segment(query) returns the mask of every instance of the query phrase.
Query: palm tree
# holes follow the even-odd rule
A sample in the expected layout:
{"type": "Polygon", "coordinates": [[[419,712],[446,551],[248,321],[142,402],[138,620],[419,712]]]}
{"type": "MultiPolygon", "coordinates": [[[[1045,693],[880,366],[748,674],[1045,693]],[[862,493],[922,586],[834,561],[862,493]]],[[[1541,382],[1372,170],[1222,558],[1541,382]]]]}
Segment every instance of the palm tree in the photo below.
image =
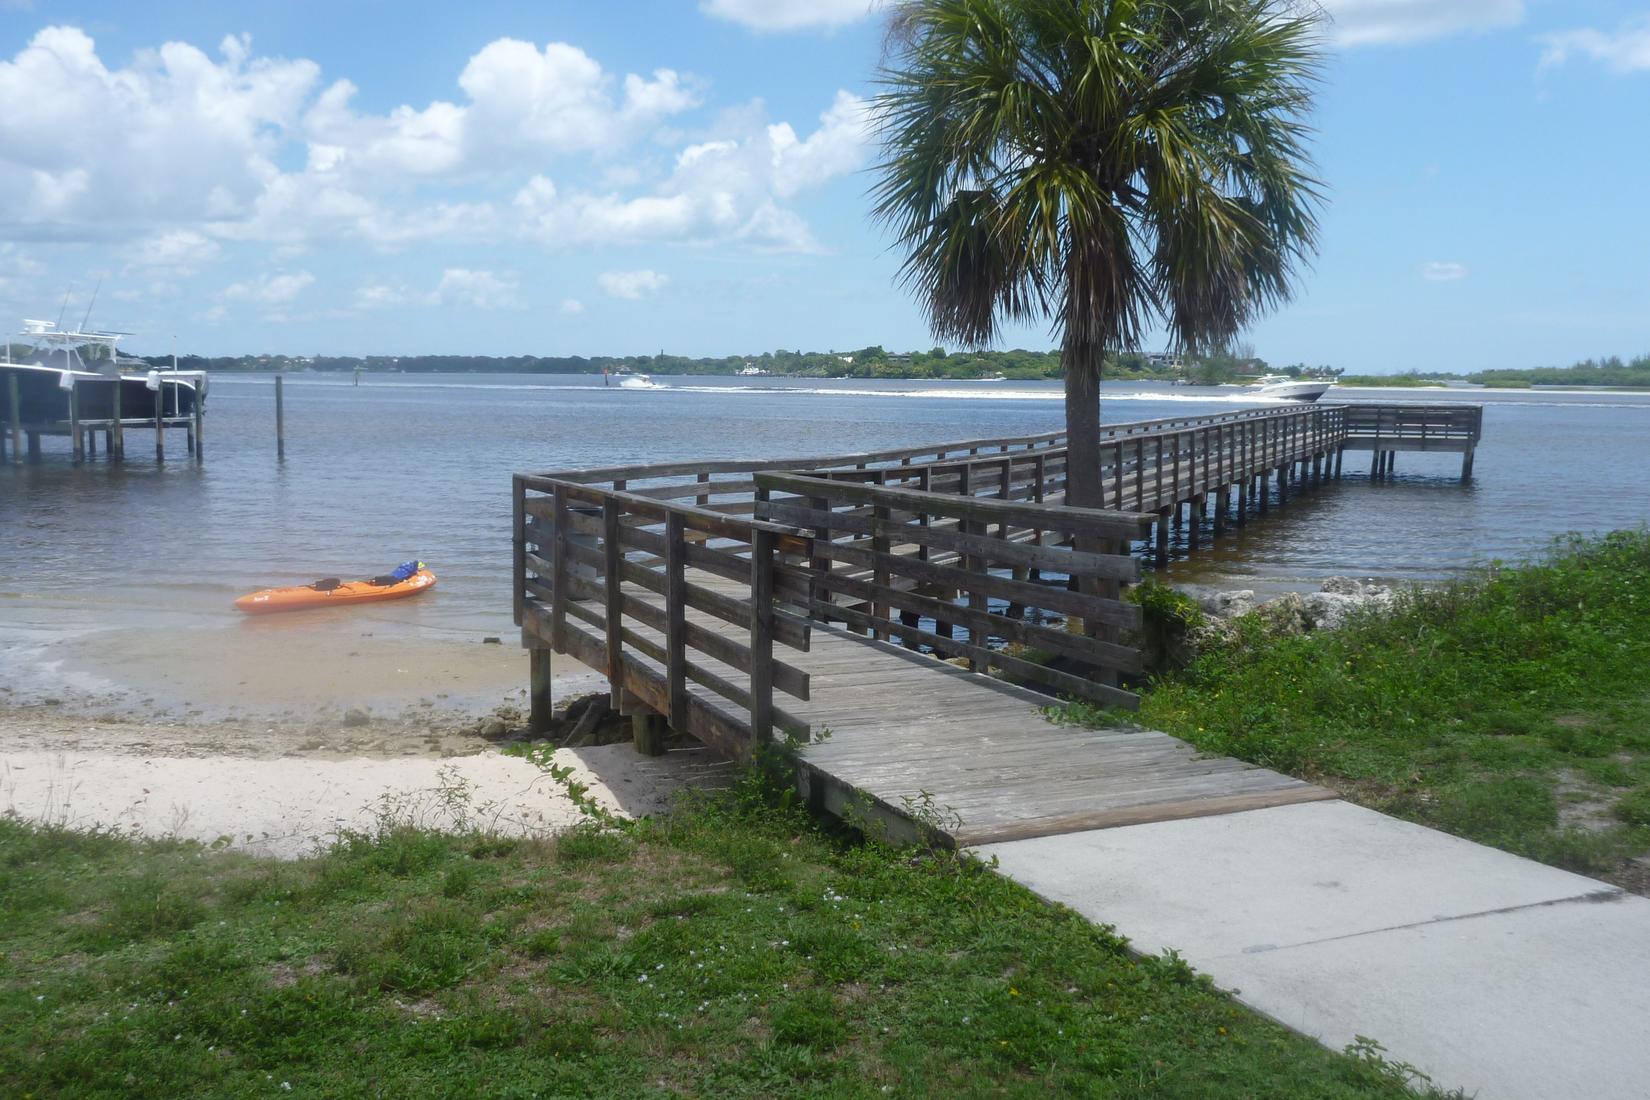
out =
{"type": "Polygon", "coordinates": [[[884,146],[874,193],[876,218],[892,228],[907,255],[900,278],[924,301],[935,337],[977,346],[992,342],[1002,320],[1048,319],[1060,337],[1068,442],[1067,503],[1100,508],[1099,379],[1106,352],[1136,347],[1145,328],[1161,322],[1179,348],[1193,352],[1224,345],[1263,311],[1290,296],[1292,267],[1313,251],[1319,190],[1303,145],[1319,61],[1318,13],[1289,0],[906,0],[892,8],[883,90],[873,105],[884,146]]]}

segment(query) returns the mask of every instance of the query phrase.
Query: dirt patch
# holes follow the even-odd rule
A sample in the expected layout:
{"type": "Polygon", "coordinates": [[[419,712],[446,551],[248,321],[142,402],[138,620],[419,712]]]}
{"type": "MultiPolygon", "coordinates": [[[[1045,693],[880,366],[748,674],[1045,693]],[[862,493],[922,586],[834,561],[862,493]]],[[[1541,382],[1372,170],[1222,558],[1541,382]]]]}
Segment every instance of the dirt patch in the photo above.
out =
{"type": "Polygon", "coordinates": [[[1614,814],[1615,799],[1579,773],[1566,769],[1559,772],[1554,790],[1560,829],[1572,829],[1594,834],[1610,831],[1620,825],[1620,820],[1614,814]]]}

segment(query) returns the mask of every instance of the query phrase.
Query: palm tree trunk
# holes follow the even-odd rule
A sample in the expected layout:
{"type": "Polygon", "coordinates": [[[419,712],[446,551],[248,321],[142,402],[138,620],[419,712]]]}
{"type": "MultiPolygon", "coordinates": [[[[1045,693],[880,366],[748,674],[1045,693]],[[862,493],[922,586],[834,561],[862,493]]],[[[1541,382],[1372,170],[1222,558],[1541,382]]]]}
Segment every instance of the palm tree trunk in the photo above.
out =
{"type": "Polygon", "coordinates": [[[1067,446],[1067,480],[1066,503],[1071,506],[1097,508],[1104,507],[1103,490],[1100,474],[1100,429],[1099,386],[1103,353],[1099,347],[1068,337],[1062,348],[1062,367],[1064,375],[1067,446]]]}

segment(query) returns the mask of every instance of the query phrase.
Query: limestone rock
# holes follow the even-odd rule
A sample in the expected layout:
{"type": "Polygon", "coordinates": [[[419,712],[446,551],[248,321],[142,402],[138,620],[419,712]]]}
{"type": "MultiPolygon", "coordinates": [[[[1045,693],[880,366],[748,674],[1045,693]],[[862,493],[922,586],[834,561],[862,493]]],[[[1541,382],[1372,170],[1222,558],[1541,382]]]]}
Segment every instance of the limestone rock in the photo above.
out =
{"type": "Polygon", "coordinates": [[[346,710],[343,716],[342,722],[345,727],[362,727],[368,725],[371,719],[368,711],[359,707],[353,707],[346,710]]]}

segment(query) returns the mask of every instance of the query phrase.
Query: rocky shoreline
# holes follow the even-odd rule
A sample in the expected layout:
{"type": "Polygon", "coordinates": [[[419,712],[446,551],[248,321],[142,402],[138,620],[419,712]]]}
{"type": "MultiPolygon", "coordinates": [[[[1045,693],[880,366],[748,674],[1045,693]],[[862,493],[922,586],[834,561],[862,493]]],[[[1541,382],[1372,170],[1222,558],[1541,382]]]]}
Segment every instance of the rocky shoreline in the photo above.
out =
{"type": "Polygon", "coordinates": [[[1340,629],[1352,615],[1367,609],[1383,610],[1395,605],[1400,590],[1385,584],[1348,577],[1330,577],[1323,582],[1319,591],[1306,593],[1293,592],[1265,601],[1258,601],[1255,591],[1247,589],[1218,592],[1197,601],[1208,618],[1226,623],[1245,615],[1257,614],[1279,634],[1301,634],[1340,629]]]}

